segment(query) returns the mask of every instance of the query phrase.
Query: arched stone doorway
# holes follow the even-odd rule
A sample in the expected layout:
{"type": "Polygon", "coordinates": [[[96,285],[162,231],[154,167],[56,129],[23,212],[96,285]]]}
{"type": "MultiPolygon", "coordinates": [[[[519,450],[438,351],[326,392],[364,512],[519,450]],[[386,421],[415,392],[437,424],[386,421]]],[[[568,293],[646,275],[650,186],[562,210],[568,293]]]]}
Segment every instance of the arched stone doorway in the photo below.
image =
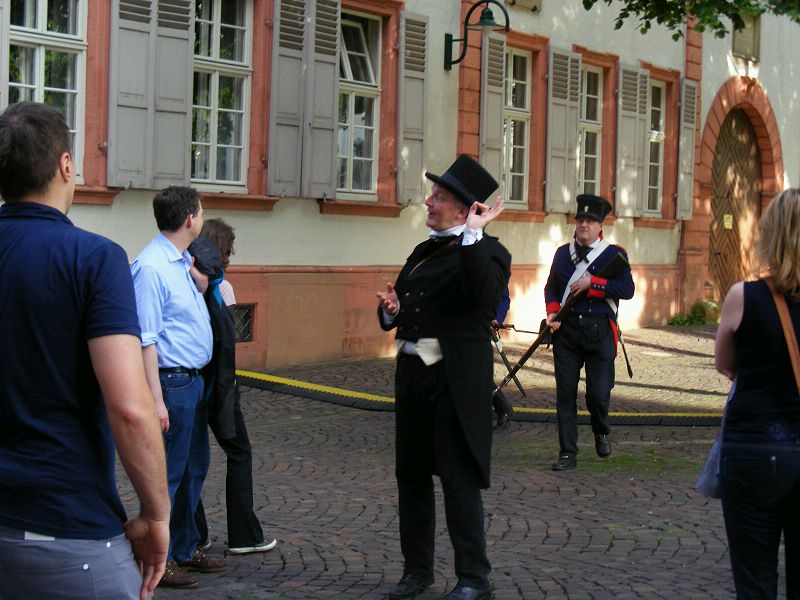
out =
{"type": "MultiPolygon", "coordinates": [[[[699,144],[695,155],[700,160],[695,164],[694,195],[691,220],[683,222],[681,229],[681,242],[678,257],[678,311],[687,312],[695,301],[706,298],[721,298],[724,290],[716,289],[718,285],[724,288],[725,283],[715,284],[711,276],[711,229],[714,218],[715,188],[712,173],[714,162],[718,158],[717,148],[724,123],[732,111],[744,113],[755,135],[760,173],[760,198],[761,210],[767,205],[774,195],[783,189],[784,174],[780,130],[766,92],[756,78],[734,76],[728,79],[719,89],[709,104],[699,144]]],[[[724,227],[724,211],[721,218],[724,227]]]]}
{"type": "Polygon", "coordinates": [[[761,212],[761,159],[754,128],[745,112],[741,110],[732,110],[726,117],[720,129],[712,166],[712,198],[709,246],[709,276],[713,289],[713,297],[717,300],[724,298],[730,287],[737,281],[752,278],[757,267],[754,254],[758,231],[758,222],[761,212]]]}

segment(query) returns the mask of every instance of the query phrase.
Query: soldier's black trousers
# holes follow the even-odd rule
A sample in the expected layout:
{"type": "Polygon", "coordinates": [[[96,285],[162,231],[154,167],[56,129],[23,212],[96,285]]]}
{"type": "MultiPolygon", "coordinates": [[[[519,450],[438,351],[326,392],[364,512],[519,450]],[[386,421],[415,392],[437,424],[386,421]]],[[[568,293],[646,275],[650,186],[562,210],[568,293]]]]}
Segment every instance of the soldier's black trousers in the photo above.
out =
{"type": "Polygon", "coordinates": [[[615,382],[614,363],[616,348],[613,332],[607,315],[580,315],[572,314],[564,320],[553,338],[553,346],[557,392],[557,416],[559,435],[560,455],[576,455],[578,451],[577,410],[577,396],[581,370],[585,365],[586,381],[586,405],[591,417],[592,431],[596,434],[606,434],[610,432],[608,417],[611,390],[615,382]]]}

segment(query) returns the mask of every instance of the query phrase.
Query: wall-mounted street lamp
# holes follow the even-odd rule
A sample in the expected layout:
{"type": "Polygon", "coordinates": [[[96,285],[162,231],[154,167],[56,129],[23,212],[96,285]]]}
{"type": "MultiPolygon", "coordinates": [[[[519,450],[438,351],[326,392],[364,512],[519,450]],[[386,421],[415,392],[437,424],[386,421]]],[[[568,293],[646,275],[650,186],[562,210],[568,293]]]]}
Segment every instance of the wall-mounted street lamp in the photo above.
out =
{"type": "Polygon", "coordinates": [[[454,39],[452,34],[446,33],[445,36],[444,69],[451,70],[452,66],[462,61],[465,57],[468,46],[467,41],[469,30],[478,30],[482,32],[487,32],[501,30],[509,31],[509,16],[507,11],[501,3],[496,0],[478,0],[469,9],[464,20],[464,28],[463,38],[458,38],[454,39]],[[501,25],[496,22],[489,4],[495,4],[500,8],[505,18],[505,26],[501,25]],[[480,5],[486,5],[483,9],[478,22],[471,24],[469,22],[472,14],[480,5]],[[453,50],[453,42],[462,42],[462,49],[458,59],[452,60],[453,50]]]}

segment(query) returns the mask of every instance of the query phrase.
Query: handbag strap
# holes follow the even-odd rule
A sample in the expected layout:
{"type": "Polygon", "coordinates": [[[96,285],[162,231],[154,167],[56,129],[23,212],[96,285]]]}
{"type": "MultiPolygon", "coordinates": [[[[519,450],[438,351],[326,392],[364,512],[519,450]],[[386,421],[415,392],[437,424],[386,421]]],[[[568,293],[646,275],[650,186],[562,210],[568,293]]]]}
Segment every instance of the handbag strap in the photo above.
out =
{"type": "Polygon", "coordinates": [[[788,348],[798,392],[800,392],[800,352],[795,334],[794,328],[789,313],[785,297],[777,291],[772,278],[766,278],[766,282],[772,293],[780,320],[788,348]]]}

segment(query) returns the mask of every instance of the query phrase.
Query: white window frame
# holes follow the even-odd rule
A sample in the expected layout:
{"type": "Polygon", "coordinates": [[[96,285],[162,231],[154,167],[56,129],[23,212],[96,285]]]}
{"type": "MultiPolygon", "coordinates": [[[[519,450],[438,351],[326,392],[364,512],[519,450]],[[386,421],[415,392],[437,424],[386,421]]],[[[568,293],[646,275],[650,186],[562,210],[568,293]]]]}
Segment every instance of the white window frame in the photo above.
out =
{"type": "MultiPolygon", "coordinates": [[[[35,69],[32,100],[43,103],[45,92],[44,80],[45,70],[45,54],[47,49],[76,55],[75,68],[75,103],[74,128],[70,126],[70,132],[73,136],[72,158],[76,168],[76,183],[80,185],[84,184],[83,158],[85,139],[84,123],[85,115],[86,90],[85,81],[87,44],[86,39],[86,2],[82,0],[76,1],[76,31],[75,35],[46,31],[48,0],[28,0],[28,4],[36,7],[35,19],[37,27],[27,27],[10,24],[8,40],[0,40],[6,47],[9,64],[2,67],[10,68],[10,46],[20,46],[34,49],[35,69]]],[[[10,20],[10,5],[6,2],[4,19],[10,20]]],[[[11,87],[23,87],[12,85],[9,79],[7,92],[4,98],[9,99],[11,87]]],[[[1,111],[7,106],[0,106],[1,111]]]]}
{"type": "Polygon", "coordinates": [[[660,81],[650,80],[650,103],[648,107],[647,123],[646,171],[647,175],[646,193],[643,209],[645,213],[661,215],[662,205],[665,134],[666,108],[666,84],[660,81]],[[660,110],[660,129],[652,129],[652,114],[655,109],[660,110]],[[651,159],[651,151],[653,143],[659,146],[658,155],[658,163],[653,163],[651,159]],[[660,89],[661,101],[659,106],[654,106],[654,96],[652,92],[654,88],[660,89]],[[657,180],[654,184],[651,178],[651,170],[653,166],[657,166],[657,180]],[[656,190],[656,206],[651,206],[650,199],[651,190],[656,190]]]}
{"type": "Polygon", "coordinates": [[[348,200],[368,200],[377,201],[377,187],[380,153],[379,149],[380,131],[381,101],[382,90],[380,85],[382,49],[382,22],[380,18],[372,15],[348,11],[342,13],[339,34],[340,65],[344,66],[345,78],[339,77],[339,96],[347,95],[348,101],[348,112],[347,123],[339,122],[337,109],[337,143],[336,172],[337,198],[348,200]],[[372,147],[373,151],[370,190],[352,189],[353,167],[354,158],[352,153],[354,129],[354,121],[353,116],[356,96],[371,98],[373,103],[372,147]],[[360,82],[353,79],[348,58],[348,51],[344,40],[343,29],[345,25],[358,28],[365,46],[369,75],[372,79],[372,83],[360,82]],[[347,154],[339,154],[338,139],[340,128],[347,126],[347,154]],[[347,160],[346,187],[339,187],[339,164],[341,160],[347,160]],[[367,22],[369,30],[365,32],[363,20],[367,22]]]}
{"type": "MultiPolygon", "coordinates": [[[[209,171],[209,176],[206,180],[192,176],[191,181],[198,190],[208,192],[247,193],[247,175],[249,167],[249,145],[251,92],[253,71],[252,66],[253,10],[252,0],[244,0],[243,28],[244,34],[244,55],[242,61],[227,60],[219,58],[220,42],[221,13],[224,0],[215,0],[210,21],[211,27],[211,56],[194,55],[193,72],[211,74],[211,84],[209,92],[210,107],[194,105],[195,93],[194,84],[192,88],[192,113],[198,108],[210,109],[209,171]],[[236,146],[241,151],[239,180],[218,180],[217,175],[217,154],[219,147],[217,126],[220,109],[218,105],[219,97],[219,80],[220,76],[242,79],[242,100],[241,104],[242,120],[241,144],[236,146]]],[[[189,149],[190,154],[195,143],[193,130],[191,131],[189,149]]]]}
{"type": "Polygon", "coordinates": [[[578,193],[587,193],[600,194],[600,170],[602,158],[602,138],[603,90],[604,83],[603,70],[599,67],[583,64],[581,68],[581,88],[579,114],[579,126],[577,152],[578,172],[578,193]],[[586,179],[584,165],[586,155],[585,141],[587,133],[595,133],[597,137],[596,154],[592,156],[596,159],[593,179],[586,179]],[[588,96],[587,91],[587,73],[596,74],[598,79],[597,96],[588,96]],[[591,97],[597,99],[597,119],[587,119],[586,114],[587,100],[591,97]],[[594,190],[586,191],[586,183],[594,183],[594,190]]]}
{"type": "Polygon", "coordinates": [[[503,175],[506,194],[506,202],[511,206],[518,205],[527,207],[528,200],[531,122],[532,67],[533,59],[532,53],[514,48],[508,48],[505,56],[506,71],[504,79],[504,112],[503,119],[504,171],[503,175]],[[523,163],[523,170],[519,172],[512,172],[514,147],[512,136],[511,122],[519,122],[524,124],[525,130],[524,142],[522,149],[524,154],[523,163]],[[512,90],[517,83],[525,84],[526,90],[522,106],[513,106],[512,101],[512,90]],[[513,64],[515,56],[525,60],[525,80],[516,80],[513,76],[513,64]],[[523,198],[512,198],[513,184],[514,177],[521,177],[523,182],[523,198]]]}

